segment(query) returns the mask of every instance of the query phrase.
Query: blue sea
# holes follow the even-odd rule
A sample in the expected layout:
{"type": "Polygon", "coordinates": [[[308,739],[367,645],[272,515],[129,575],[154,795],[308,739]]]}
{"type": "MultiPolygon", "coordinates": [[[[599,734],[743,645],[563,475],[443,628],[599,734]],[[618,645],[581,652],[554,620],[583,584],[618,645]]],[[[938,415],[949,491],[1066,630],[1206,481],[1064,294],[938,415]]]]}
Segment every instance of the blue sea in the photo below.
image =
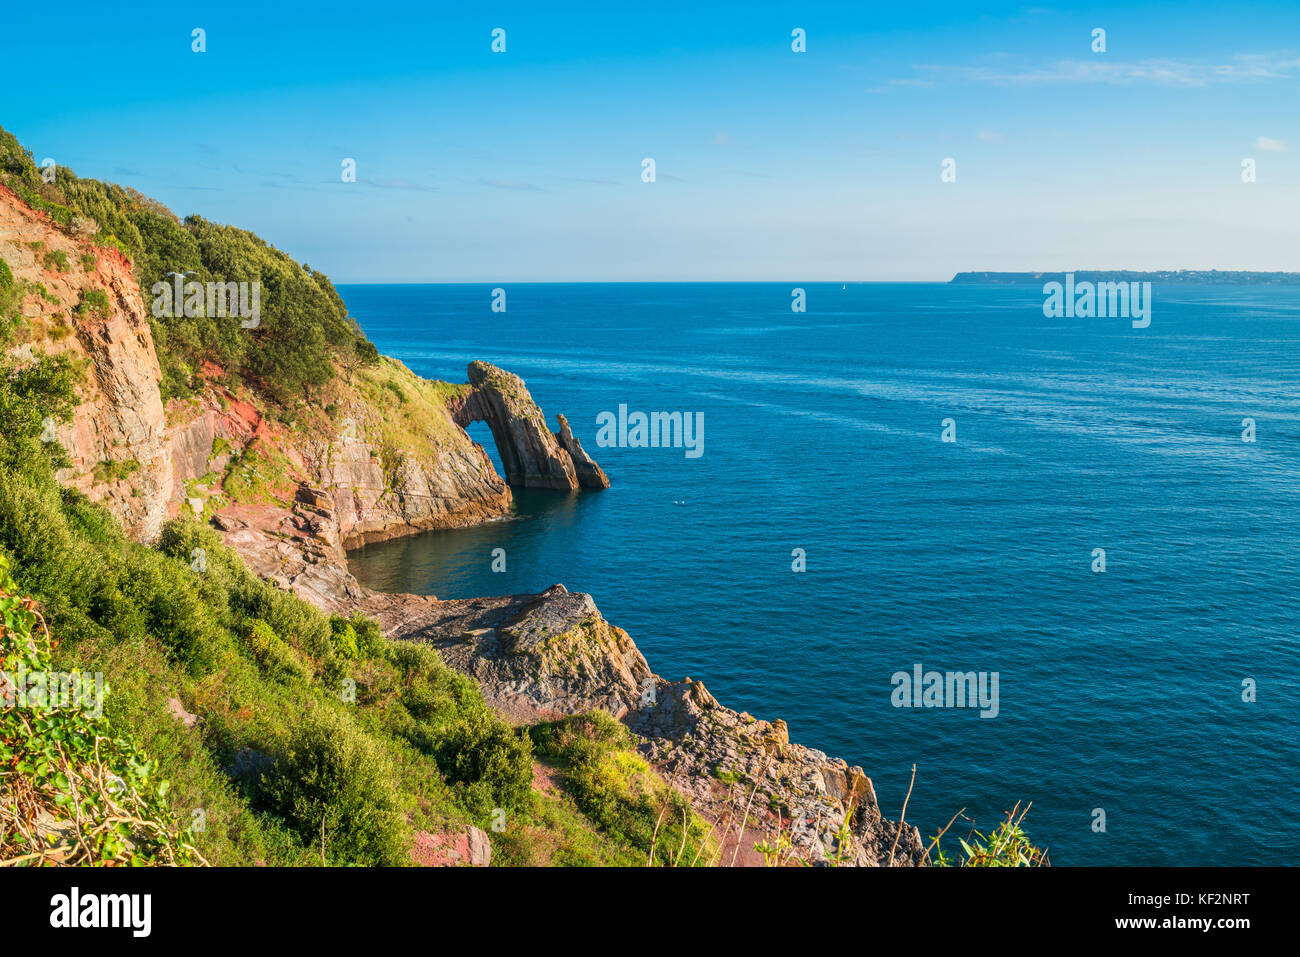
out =
{"type": "MultiPolygon", "coordinates": [[[[1044,319],[1041,286],[807,283],[807,312],[791,312],[791,284],[523,284],[506,286],[507,312],[491,312],[492,285],[342,285],[348,307],[380,349],[424,376],[465,382],[467,362],[483,358],[519,374],[551,421],[561,412],[614,483],[605,493],[518,492],[514,520],[382,543],[353,552],[352,569],[367,586],[453,598],[538,591],[556,582],[592,594],[606,618],[628,630],[658,674],[696,678],[729,707],[788,722],[792,739],[865,767],[887,814],[897,818],[916,764],[907,816],[928,839],[959,810],[988,828],[1017,802],[1033,802],[1024,827],[1058,865],[1295,864],[1300,857],[1297,717],[1300,713],[1300,561],[1300,287],[1155,285],[1151,327],[1135,330],[1127,319],[1044,319]],[[683,448],[599,447],[597,415],[630,411],[703,413],[703,454],[689,458],[683,448]],[[997,717],[964,707],[895,707],[893,674],[924,670],[998,673],[997,717]],[[492,572],[492,550],[506,548],[507,571],[492,572]],[[956,442],[942,442],[943,419],[954,421],[956,442]],[[1243,442],[1244,418],[1254,419],[1256,442],[1243,442]],[[807,570],[792,570],[802,548],[807,570]]],[[[487,426],[470,429],[501,467],[487,426]]]]}

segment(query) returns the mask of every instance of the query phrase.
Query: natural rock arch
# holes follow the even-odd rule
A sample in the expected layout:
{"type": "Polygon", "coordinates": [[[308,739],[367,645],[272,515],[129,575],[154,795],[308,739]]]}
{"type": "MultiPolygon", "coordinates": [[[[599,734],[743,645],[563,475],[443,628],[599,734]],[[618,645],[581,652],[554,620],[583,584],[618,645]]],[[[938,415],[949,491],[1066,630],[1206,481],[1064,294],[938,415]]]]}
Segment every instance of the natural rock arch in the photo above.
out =
{"type": "Polygon", "coordinates": [[[574,491],[580,488],[609,488],[609,479],[599,466],[583,449],[563,415],[558,416],[560,431],[552,434],[547,425],[545,415],[535,403],[521,378],[489,363],[475,360],[468,367],[470,391],[453,401],[451,411],[454,420],[462,429],[477,421],[485,421],[489,426],[506,472],[505,479],[510,486],[574,491]]]}

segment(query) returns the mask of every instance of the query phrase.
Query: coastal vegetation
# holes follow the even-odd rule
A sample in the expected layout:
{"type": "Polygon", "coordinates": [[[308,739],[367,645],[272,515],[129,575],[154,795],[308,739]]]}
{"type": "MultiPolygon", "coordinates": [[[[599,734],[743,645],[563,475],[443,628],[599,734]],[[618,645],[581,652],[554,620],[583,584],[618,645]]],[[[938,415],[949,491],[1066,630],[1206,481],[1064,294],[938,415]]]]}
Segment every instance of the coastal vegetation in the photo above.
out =
{"type": "MultiPolygon", "coordinates": [[[[649,850],[644,826],[632,829],[622,818],[586,819],[568,798],[543,798],[532,792],[532,738],[504,723],[488,709],[473,681],[448,669],[432,648],[386,640],[370,619],[331,617],[252,575],[211,529],[189,519],[170,522],[157,549],[129,541],[108,512],[53,480],[61,447],[40,441],[43,416],[50,410],[66,416],[72,407],[74,380],[64,363],[47,357],[24,369],[8,359],[0,370],[0,417],[13,426],[0,432],[0,557],[15,570],[3,589],[40,613],[50,632],[48,668],[102,673],[108,689],[103,715],[115,735],[148,755],[152,793],[189,829],[175,840],[213,864],[403,864],[414,831],[442,832],[503,822],[500,863],[526,858],[529,832],[553,839],[566,863],[614,862],[649,850]],[[193,722],[177,721],[177,709],[193,714],[193,722]]],[[[64,787],[59,764],[21,765],[41,794],[64,787]]],[[[10,860],[31,852],[8,825],[0,837],[0,858],[10,860]]],[[[4,718],[54,732],[43,714],[13,709],[4,718]]],[[[31,630],[7,627],[3,639],[6,656],[21,648],[31,630]]]]}
{"type": "MultiPolygon", "coordinates": [[[[250,232],[191,216],[182,220],[163,205],[130,188],[82,178],[66,167],[54,167],[52,181],[47,182],[42,169],[11,133],[0,129],[0,182],[68,233],[89,239],[99,247],[116,250],[130,260],[143,294],[176,272],[197,283],[260,282],[263,307],[259,327],[250,331],[216,316],[150,316],[155,344],[164,373],[164,398],[189,396],[198,386],[194,373],[204,362],[212,362],[233,379],[248,382],[282,403],[308,398],[337,374],[335,360],[368,361],[374,355],[327,276],[295,261],[250,232]]],[[[50,252],[46,266],[61,272],[69,268],[66,256],[50,252]]]]}
{"type": "MultiPolygon", "coordinates": [[[[172,519],[152,546],[129,537],[110,509],[55,477],[72,462],[50,429],[70,421],[92,369],[74,353],[14,347],[34,337],[21,308],[35,297],[59,303],[30,269],[21,280],[0,257],[0,668],[102,677],[102,714],[75,707],[4,707],[0,720],[0,864],[157,863],[232,865],[399,865],[419,860],[415,851],[428,837],[490,831],[493,865],[724,865],[719,833],[643,755],[629,729],[603,710],[517,728],[492,711],[476,681],[453,669],[428,644],[387,639],[370,617],[329,615],[249,568],[204,520],[218,503],[290,508],[295,478],[281,442],[308,437],[343,443],[353,429],[368,438],[391,486],[401,484],[404,460],[454,428],[446,408],[467,397],[472,386],[424,381],[366,341],[327,278],[244,231],[173,213],[134,190],[81,178],[61,167],[50,182],[12,136],[0,129],[0,183],[85,248],[71,258],[33,249],[46,271],[107,269],[123,255],[144,291],[176,271],[201,282],[261,282],[263,311],[258,329],[205,316],[150,316],[170,425],[208,405],[247,405],[267,428],[239,447],[214,436],[205,476],[184,481],[189,497],[206,500],[204,513],[172,519]]],[[[145,465],[124,453],[88,467],[100,485],[140,481],[145,465]]],[[[99,287],[64,300],[79,323],[112,317],[116,303],[99,287]]],[[[972,843],[980,862],[1026,851],[1021,834],[1002,831],[972,843]]],[[[774,863],[792,863],[789,845],[770,853],[774,863]]]]}
{"type": "MultiPolygon", "coordinates": [[[[548,752],[569,768],[556,789],[534,789],[534,736],[494,715],[473,680],[449,669],[432,647],[385,639],[372,619],[330,616],[252,573],[212,528],[189,516],[168,522],[155,547],[131,540],[108,509],[55,479],[71,462],[60,443],[48,440],[51,423],[69,423],[90,369],[71,354],[16,349],[25,298],[49,294],[0,259],[0,600],[4,613],[0,644],[6,665],[103,679],[102,715],[92,718],[82,708],[4,707],[0,751],[6,803],[0,813],[0,863],[209,863],[217,865],[405,864],[419,835],[491,829],[495,864],[633,864],[652,858],[656,814],[672,810],[666,836],[685,819],[693,852],[706,829],[691,816],[679,820],[681,801],[634,751],[631,738],[602,732],[589,748],[547,737],[548,752]],[[87,834],[70,825],[76,808],[113,826],[87,834]],[[126,782],[129,791],[78,789],[84,778],[126,782]]],[[[192,217],[184,221],[132,190],[79,178],[64,168],[50,184],[9,133],[0,132],[0,182],[71,235],[127,256],[144,288],[173,269],[228,281],[259,281],[268,287],[261,330],[201,319],[151,319],[165,387],[176,400],[194,396],[204,382],[194,371],[207,362],[230,384],[286,417],[336,379],[374,406],[382,443],[396,455],[421,442],[421,418],[461,388],[419,379],[366,343],[327,279],[245,232],[192,217]]],[[[283,453],[271,443],[256,443],[226,464],[222,492],[238,501],[274,501],[288,481],[283,453]]],[[[92,471],[97,483],[128,481],[141,465],[125,459],[100,461],[92,471]]],[[[81,293],[75,311],[87,317],[108,315],[113,306],[103,289],[81,293]]],[[[95,268],[96,253],[79,257],[87,270],[95,268]]],[[[301,418],[331,416],[310,406],[301,418]]]]}

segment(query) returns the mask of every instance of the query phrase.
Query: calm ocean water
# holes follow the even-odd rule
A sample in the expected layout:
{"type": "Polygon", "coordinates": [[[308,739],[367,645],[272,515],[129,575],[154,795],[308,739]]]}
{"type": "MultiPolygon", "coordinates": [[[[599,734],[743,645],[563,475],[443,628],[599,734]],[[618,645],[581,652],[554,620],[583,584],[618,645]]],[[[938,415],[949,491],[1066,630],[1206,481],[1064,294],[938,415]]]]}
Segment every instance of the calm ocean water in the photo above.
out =
{"type": "MultiPolygon", "coordinates": [[[[508,312],[490,312],[490,285],[342,286],[339,291],[377,346],[424,376],[464,382],[468,361],[483,358],[520,374],[551,421],[561,411],[614,484],[603,494],[519,493],[516,520],[384,543],[354,552],[351,567],[371,587],[455,597],[537,591],[557,582],[592,594],[607,619],[627,629],[660,675],[700,679],[727,706],[788,721],[792,739],[864,766],[888,815],[898,816],[914,762],[918,772],[907,815],[929,838],[959,809],[990,827],[1017,801],[1034,802],[1025,826],[1058,865],[1296,863],[1300,693],[1296,549],[1300,531],[1300,288],[1156,286],[1151,327],[1135,331],[1125,319],[1044,319],[1041,288],[912,284],[807,285],[808,313],[791,313],[791,284],[508,285],[508,312]],[[926,670],[998,672],[1000,713],[988,720],[971,709],[893,707],[891,676],[921,663],[926,670]],[[625,404],[629,410],[703,412],[703,455],[670,448],[598,448],[596,416],[625,404]],[[491,572],[491,549],[507,549],[507,572],[491,572]],[[956,420],[957,443],[940,442],[942,419],[956,420]],[[1255,419],[1258,441],[1242,442],[1242,418],[1255,419]],[[1093,549],[1105,548],[1106,573],[1092,572],[1093,549]],[[1258,702],[1242,702],[1245,678],[1257,682],[1258,702]],[[807,571],[792,572],[792,549],[805,550],[807,571]],[[1093,832],[1095,808],[1106,811],[1106,833],[1093,832]]],[[[470,430],[500,465],[486,425],[470,430]]]]}

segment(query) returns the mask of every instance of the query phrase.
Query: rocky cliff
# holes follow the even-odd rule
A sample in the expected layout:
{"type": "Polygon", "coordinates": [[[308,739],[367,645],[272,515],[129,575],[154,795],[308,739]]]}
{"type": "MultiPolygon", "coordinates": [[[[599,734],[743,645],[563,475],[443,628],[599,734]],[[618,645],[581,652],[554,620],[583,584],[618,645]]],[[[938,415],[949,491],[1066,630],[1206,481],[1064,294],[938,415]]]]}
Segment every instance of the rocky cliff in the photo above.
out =
{"type": "Polygon", "coordinates": [[[157,537],[165,520],[173,483],[172,461],[167,442],[164,412],[159,392],[160,370],[138,287],[125,257],[55,228],[44,214],[33,210],[0,185],[0,254],[17,280],[29,282],[32,292],[21,302],[25,324],[16,353],[71,354],[86,372],[79,390],[80,402],[71,423],[54,425],[52,439],[59,441],[68,453],[72,465],[60,475],[61,481],[108,505],[132,534],[148,542],[157,537]]]}

